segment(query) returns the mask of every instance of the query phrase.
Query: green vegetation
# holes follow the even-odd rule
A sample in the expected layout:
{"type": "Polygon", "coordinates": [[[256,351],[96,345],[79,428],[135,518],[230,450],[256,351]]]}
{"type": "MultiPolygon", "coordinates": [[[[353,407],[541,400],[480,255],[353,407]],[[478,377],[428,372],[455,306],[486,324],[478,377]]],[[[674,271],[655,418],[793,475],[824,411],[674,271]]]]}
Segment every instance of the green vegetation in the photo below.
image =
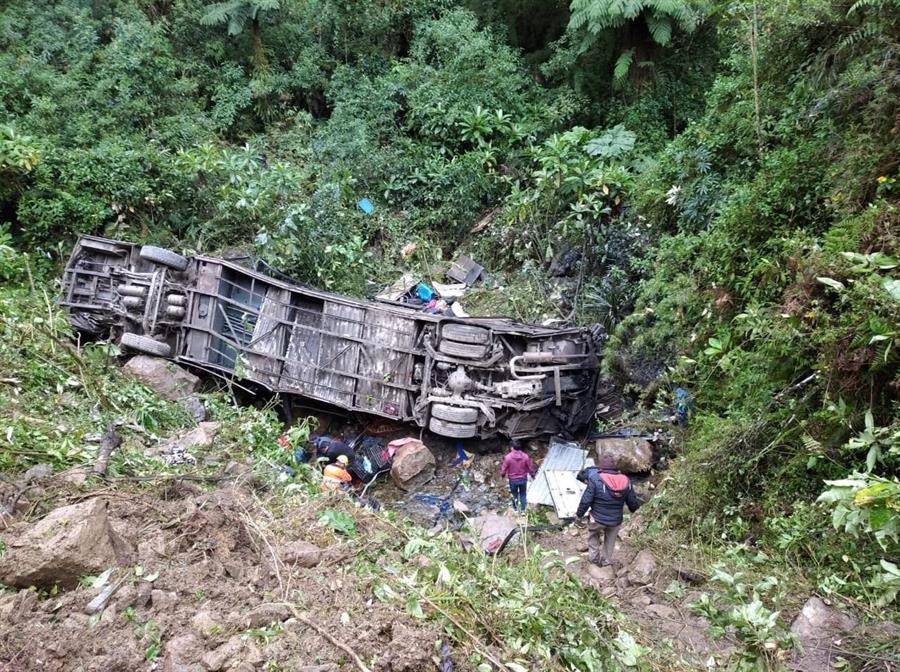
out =
{"type": "MultiPolygon", "coordinates": [[[[460,249],[487,266],[494,282],[467,297],[467,308],[536,320],[600,322],[610,335],[604,365],[607,377],[647,411],[671,407],[675,386],[690,389],[696,406],[667,484],[647,510],[650,545],[686,539],[727,564],[720,577],[738,576],[747,557],[765,558],[750,578],[735,579],[731,604],[702,607],[714,623],[736,629],[751,655],[748,664],[773,665],[784,644],[773,592],[755,588],[767,576],[791,576],[799,590],[856,601],[880,612],[896,609],[900,467],[900,231],[897,115],[900,96],[900,4],[895,0],[541,2],[332,2],[175,0],[171,2],[58,0],[44,3],[8,3],[0,12],[0,437],[0,470],[19,470],[42,460],[61,466],[90,462],[99,436],[114,423],[127,439],[110,472],[134,475],[148,465],[141,446],[187,425],[185,412],[118,374],[110,346],[78,343],[54,305],[54,277],[76,233],[91,232],[197,251],[253,251],[298,280],[357,295],[406,271],[430,278],[460,249]],[[372,216],[355,206],[365,196],[376,204],[372,216]],[[398,252],[410,242],[418,247],[407,259],[398,252]]],[[[224,424],[221,446],[254,446],[260,462],[276,460],[279,426],[271,409],[239,409],[217,392],[209,402],[224,424]]],[[[543,625],[526,619],[505,636],[522,638],[543,625]]],[[[355,528],[334,513],[324,522],[346,536],[355,528]]],[[[573,652],[571,667],[594,670],[581,653],[573,652]]],[[[309,494],[315,487],[301,478],[294,489],[309,494]]]]}

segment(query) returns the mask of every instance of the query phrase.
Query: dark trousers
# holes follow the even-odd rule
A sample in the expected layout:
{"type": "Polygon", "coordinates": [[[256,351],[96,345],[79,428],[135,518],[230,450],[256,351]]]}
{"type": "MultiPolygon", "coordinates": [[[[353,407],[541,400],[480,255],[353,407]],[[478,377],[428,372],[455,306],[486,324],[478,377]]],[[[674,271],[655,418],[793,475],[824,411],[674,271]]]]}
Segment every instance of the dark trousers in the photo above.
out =
{"type": "Polygon", "coordinates": [[[509,488],[512,498],[512,506],[514,510],[522,512],[526,511],[527,500],[526,502],[527,479],[521,479],[517,480],[509,480],[509,488]]]}

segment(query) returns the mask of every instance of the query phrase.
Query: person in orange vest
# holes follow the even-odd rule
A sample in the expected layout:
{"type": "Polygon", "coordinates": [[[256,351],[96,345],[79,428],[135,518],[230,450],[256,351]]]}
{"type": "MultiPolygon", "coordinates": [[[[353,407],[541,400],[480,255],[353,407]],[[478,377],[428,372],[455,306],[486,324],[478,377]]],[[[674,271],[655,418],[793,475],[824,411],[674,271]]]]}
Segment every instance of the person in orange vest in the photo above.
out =
{"type": "Polygon", "coordinates": [[[349,488],[352,477],[347,468],[349,464],[349,458],[345,455],[339,455],[335,463],[327,465],[324,469],[321,488],[322,492],[345,490],[349,488]]]}

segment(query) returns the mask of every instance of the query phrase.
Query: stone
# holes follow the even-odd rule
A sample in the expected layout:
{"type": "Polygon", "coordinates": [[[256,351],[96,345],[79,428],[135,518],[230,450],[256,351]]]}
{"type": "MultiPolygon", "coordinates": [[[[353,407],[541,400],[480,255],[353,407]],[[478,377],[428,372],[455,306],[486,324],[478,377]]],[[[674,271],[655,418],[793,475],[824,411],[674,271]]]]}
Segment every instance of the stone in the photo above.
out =
{"type": "Polygon", "coordinates": [[[428,482],[434,478],[436,466],[436,461],[432,452],[420,440],[408,438],[392,442],[388,445],[388,449],[395,447],[391,469],[391,477],[395,484],[403,490],[412,490],[428,482]]]}
{"type": "Polygon", "coordinates": [[[240,654],[243,645],[240,635],[233,636],[223,644],[214,650],[206,652],[202,657],[201,662],[204,668],[212,672],[217,672],[225,667],[226,663],[229,663],[240,654]]]}
{"type": "Polygon", "coordinates": [[[633,585],[648,585],[652,582],[657,571],[657,565],[655,557],[651,551],[645,549],[639,552],[635,557],[628,569],[627,576],[629,582],[633,585]]]}
{"type": "Polygon", "coordinates": [[[800,644],[799,650],[794,656],[790,669],[800,672],[815,672],[832,669],[832,664],[836,658],[836,652],[832,651],[832,642],[857,626],[858,622],[856,618],[827,605],[819,597],[811,597],[804,605],[800,613],[791,626],[791,632],[797,637],[800,644]]]}
{"type": "Polygon", "coordinates": [[[110,567],[129,564],[132,551],[113,529],[107,516],[107,501],[97,498],[85,502],[55,509],[10,542],[6,553],[0,561],[0,580],[8,585],[22,588],[30,586],[49,588],[56,584],[65,587],[73,587],[81,576],[98,574],[110,567]]]}
{"type": "Polygon", "coordinates": [[[178,601],[178,596],[175,592],[156,589],[151,589],[151,603],[155,611],[168,612],[174,609],[178,601]]]}
{"type": "Polygon", "coordinates": [[[196,422],[202,422],[208,419],[208,412],[202,400],[195,395],[192,395],[178,401],[181,405],[190,415],[196,422]]]}
{"type": "Polygon", "coordinates": [[[610,565],[602,567],[592,563],[589,563],[588,568],[588,575],[595,581],[602,584],[610,584],[614,583],[616,577],[614,568],[610,565]]]}
{"type": "Polygon", "coordinates": [[[469,519],[469,523],[473,530],[479,534],[480,546],[485,553],[492,554],[498,552],[504,541],[510,533],[518,527],[517,523],[512,517],[493,514],[486,514],[469,519]]]}
{"type": "Polygon", "coordinates": [[[25,483],[41,480],[53,475],[53,468],[51,465],[43,463],[39,463],[28,469],[23,475],[23,479],[25,483]]]}
{"type": "Polygon", "coordinates": [[[201,449],[210,447],[213,443],[216,436],[221,428],[221,424],[217,422],[200,422],[197,427],[180,434],[166,442],[162,448],[163,451],[178,448],[184,450],[201,449]]]}
{"type": "Polygon", "coordinates": [[[470,512],[470,508],[462,501],[458,499],[452,499],[452,507],[456,512],[464,514],[470,512]]]}
{"type": "Polygon", "coordinates": [[[191,627],[204,638],[210,638],[221,632],[222,626],[219,622],[217,616],[212,612],[205,610],[195,613],[191,620],[191,627]]]}
{"type": "Polygon", "coordinates": [[[90,473],[90,469],[87,467],[79,467],[81,466],[71,468],[62,472],[58,476],[59,479],[76,487],[83,485],[90,473]]]}
{"type": "Polygon", "coordinates": [[[596,450],[598,459],[605,455],[611,455],[615,461],[618,469],[625,473],[640,473],[647,472],[651,469],[653,458],[652,445],[647,441],[640,438],[616,437],[608,437],[596,439],[596,450]]]}
{"type": "Polygon", "coordinates": [[[648,605],[645,610],[646,613],[659,618],[671,620],[675,620],[678,615],[675,609],[666,605],[657,603],[648,605]]]}
{"type": "Polygon", "coordinates": [[[285,564],[306,568],[311,568],[316,566],[322,561],[322,549],[311,543],[301,540],[297,540],[286,545],[282,554],[282,558],[285,564]]]}
{"type": "Polygon", "coordinates": [[[187,397],[196,392],[200,384],[201,379],[172,362],[160,358],[143,355],[137,355],[128,360],[123,367],[124,371],[142,382],[163,398],[172,401],[178,401],[187,397]]]}
{"type": "Polygon", "coordinates": [[[287,606],[278,604],[265,604],[254,608],[244,617],[244,626],[251,628],[261,628],[275,622],[281,622],[287,620],[291,615],[291,611],[287,606]]]}
{"type": "Polygon", "coordinates": [[[192,632],[174,637],[166,641],[162,668],[163,672],[199,672],[203,668],[199,665],[203,652],[203,644],[192,632]]]}

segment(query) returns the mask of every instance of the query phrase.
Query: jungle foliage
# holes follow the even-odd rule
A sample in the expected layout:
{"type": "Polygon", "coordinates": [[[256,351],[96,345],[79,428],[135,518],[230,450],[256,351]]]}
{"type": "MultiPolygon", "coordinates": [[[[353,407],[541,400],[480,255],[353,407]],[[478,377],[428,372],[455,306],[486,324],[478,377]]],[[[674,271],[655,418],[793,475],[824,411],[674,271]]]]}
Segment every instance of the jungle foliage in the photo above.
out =
{"type": "MultiPolygon", "coordinates": [[[[460,249],[474,255],[491,270],[495,286],[481,289],[467,307],[532,320],[602,322],[610,335],[605,366],[608,377],[647,408],[667,408],[676,385],[692,390],[696,410],[685,433],[686,454],[656,505],[660,521],[711,543],[745,544],[807,569],[818,590],[885,603],[896,596],[898,423],[900,321],[897,112],[900,80],[897,0],[813,0],[705,2],[698,0],[440,1],[228,0],[57,0],[43,3],[6,3],[0,11],[0,280],[19,287],[51,275],[77,233],[92,232],[190,250],[254,252],[300,281],[359,295],[405,271],[429,278],[460,249]],[[376,204],[370,216],[356,206],[363,196],[376,204]],[[416,242],[416,253],[405,258],[398,251],[416,242]]],[[[4,297],[2,328],[61,330],[59,323],[39,325],[40,303],[18,310],[13,294],[4,297]]],[[[48,384],[65,396],[73,362],[63,349],[23,355],[49,361],[48,384]]],[[[84,432],[100,431],[111,392],[96,388],[100,414],[84,432]]],[[[88,348],[89,366],[100,366],[107,354],[88,348]]]]}

